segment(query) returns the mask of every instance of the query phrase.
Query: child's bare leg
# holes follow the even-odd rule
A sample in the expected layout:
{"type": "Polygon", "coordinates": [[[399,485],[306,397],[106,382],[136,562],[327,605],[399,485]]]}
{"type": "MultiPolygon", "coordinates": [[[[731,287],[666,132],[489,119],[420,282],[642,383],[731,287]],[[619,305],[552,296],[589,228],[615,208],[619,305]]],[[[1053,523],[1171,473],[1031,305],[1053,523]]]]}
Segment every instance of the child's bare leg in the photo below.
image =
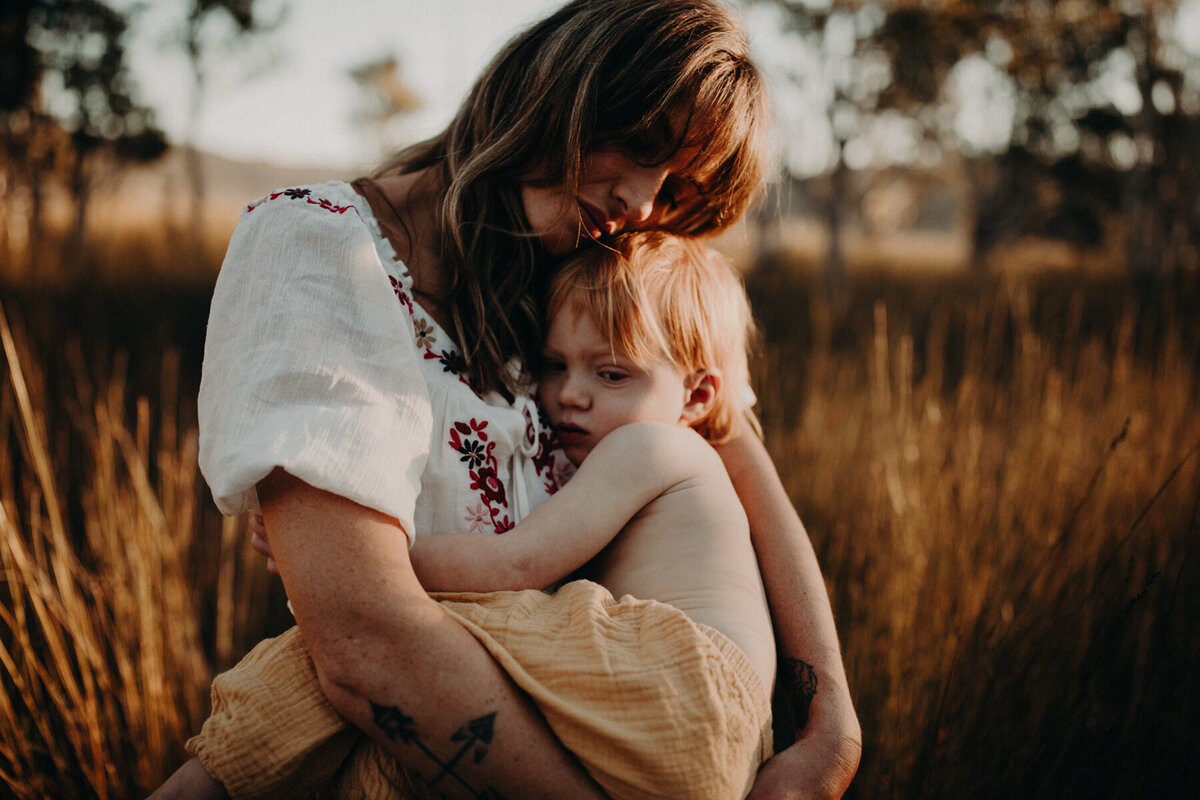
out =
{"type": "Polygon", "coordinates": [[[197,758],[192,758],[171,775],[154,793],[149,796],[148,800],[230,800],[223,784],[211,777],[197,758]]]}

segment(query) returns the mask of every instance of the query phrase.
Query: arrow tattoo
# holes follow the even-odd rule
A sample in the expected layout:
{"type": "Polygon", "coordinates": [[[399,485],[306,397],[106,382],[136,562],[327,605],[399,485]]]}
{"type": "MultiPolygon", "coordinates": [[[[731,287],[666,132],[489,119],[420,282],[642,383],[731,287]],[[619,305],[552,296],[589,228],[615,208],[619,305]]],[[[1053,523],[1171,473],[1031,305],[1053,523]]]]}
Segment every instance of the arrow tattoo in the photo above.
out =
{"type": "Polygon", "coordinates": [[[428,783],[431,788],[444,778],[450,777],[477,798],[503,800],[493,789],[486,789],[481,793],[468,783],[454,771],[454,766],[474,747],[472,759],[476,765],[486,756],[494,735],[496,711],[470,720],[451,736],[451,741],[463,743],[457,753],[448,761],[443,761],[423,742],[417,732],[414,719],[395,706],[385,706],[370,702],[374,724],[391,740],[415,746],[440,768],[440,772],[428,783]]]}

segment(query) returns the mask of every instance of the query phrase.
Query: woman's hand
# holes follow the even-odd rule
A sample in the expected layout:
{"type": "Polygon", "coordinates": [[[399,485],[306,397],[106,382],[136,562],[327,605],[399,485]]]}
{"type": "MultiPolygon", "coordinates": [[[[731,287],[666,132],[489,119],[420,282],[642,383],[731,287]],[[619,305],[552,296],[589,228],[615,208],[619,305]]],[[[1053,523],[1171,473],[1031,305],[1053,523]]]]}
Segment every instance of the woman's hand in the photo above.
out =
{"type": "Polygon", "coordinates": [[[805,737],[769,759],[760,770],[747,800],[822,800],[841,797],[857,768],[861,746],[857,741],[827,742],[811,737],[805,737]]]}
{"type": "Polygon", "coordinates": [[[249,528],[252,534],[251,545],[254,550],[267,558],[267,570],[274,575],[279,575],[278,566],[266,535],[265,523],[261,514],[253,514],[250,519],[249,528]]]}

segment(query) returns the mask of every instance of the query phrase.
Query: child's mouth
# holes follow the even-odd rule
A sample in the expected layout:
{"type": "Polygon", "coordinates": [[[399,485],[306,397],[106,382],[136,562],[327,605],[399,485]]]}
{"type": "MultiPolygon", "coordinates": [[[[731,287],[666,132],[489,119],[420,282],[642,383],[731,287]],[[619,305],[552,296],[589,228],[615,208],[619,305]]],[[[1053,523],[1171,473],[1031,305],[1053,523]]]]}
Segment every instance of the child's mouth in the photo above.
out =
{"type": "Polygon", "coordinates": [[[563,424],[556,427],[556,431],[559,441],[563,446],[567,446],[580,443],[587,437],[588,433],[586,430],[576,425],[568,424],[563,424]]]}

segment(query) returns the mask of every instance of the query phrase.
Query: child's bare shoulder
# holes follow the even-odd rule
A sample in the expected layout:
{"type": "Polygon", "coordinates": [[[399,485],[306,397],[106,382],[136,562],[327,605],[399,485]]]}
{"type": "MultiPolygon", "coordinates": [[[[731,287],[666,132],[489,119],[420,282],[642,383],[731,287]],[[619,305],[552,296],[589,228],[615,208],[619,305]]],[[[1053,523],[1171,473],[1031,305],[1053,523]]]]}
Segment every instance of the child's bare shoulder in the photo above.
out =
{"type": "Polygon", "coordinates": [[[691,428],[667,423],[642,421],[626,424],[609,433],[588,458],[593,458],[603,451],[606,458],[624,460],[631,464],[636,460],[645,468],[683,474],[691,474],[714,469],[725,470],[720,458],[709,443],[691,428]]]}

